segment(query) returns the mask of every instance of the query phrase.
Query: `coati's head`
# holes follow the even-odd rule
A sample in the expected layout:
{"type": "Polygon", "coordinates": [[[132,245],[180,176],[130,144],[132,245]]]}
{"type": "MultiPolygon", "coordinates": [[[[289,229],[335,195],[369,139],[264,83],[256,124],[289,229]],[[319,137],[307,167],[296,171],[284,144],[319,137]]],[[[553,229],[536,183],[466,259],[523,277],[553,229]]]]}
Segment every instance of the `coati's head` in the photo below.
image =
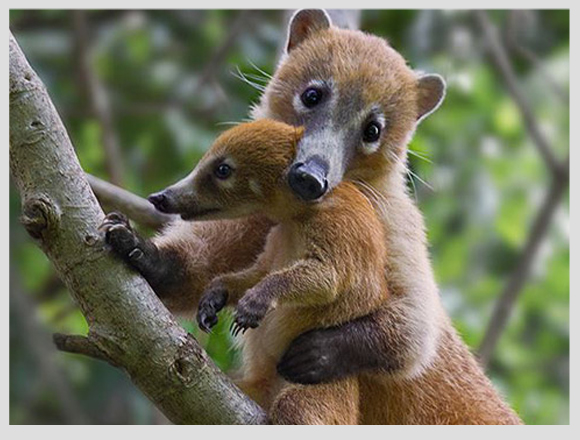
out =
{"type": "Polygon", "coordinates": [[[369,181],[385,175],[397,161],[405,162],[406,145],[419,122],[437,108],[444,96],[445,86],[443,79],[437,75],[420,75],[409,68],[401,55],[392,48],[384,39],[361,32],[335,28],[324,10],[300,10],[290,20],[286,51],[258,106],[253,111],[254,118],[267,117],[305,128],[305,133],[298,146],[297,156],[289,170],[288,180],[295,193],[305,200],[316,200],[339,183],[344,177],[369,181]]]}
{"type": "Polygon", "coordinates": [[[218,219],[242,217],[260,212],[265,213],[291,209],[292,204],[302,204],[290,190],[286,181],[287,170],[295,155],[296,145],[303,131],[302,129],[272,120],[263,119],[237,126],[219,136],[194,169],[187,177],[164,190],[150,196],[148,200],[163,212],[180,214],[184,220],[218,219]]]}

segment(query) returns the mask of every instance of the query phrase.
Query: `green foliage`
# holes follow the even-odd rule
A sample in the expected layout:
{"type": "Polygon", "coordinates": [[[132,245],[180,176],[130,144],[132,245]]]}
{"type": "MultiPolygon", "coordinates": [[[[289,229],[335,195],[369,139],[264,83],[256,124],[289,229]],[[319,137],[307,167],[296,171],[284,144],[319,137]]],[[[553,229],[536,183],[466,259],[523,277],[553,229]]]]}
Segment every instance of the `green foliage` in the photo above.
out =
{"type": "MultiPolygon", "coordinates": [[[[411,143],[410,169],[433,186],[433,191],[416,179],[408,184],[425,216],[434,267],[444,303],[461,335],[474,350],[481,342],[493,305],[515,265],[550,179],[546,168],[529,139],[521,115],[483,52],[480,34],[467,11],[386,11],[364,11],[361,29],[386,37],[416,68],[443,73],[449,85],[444,106],[420,125],[411,143]]],[[[130,190],[143,196],[164,187],[188,173],[217,134],[228,127],[217,123],[244,120],[250,104],[258,99],[260,93],[232,76],[237,65],[242,72],[263,76],[254,66],[271,73],[276,63],[278,47],[285,35],[280,12],[251,11],[237,28],[238,11],[92,11],[88,13],[94,70],[107,92],[124,161],[124,185],[130,190]],[[220,59],[214,58],[234,28],[239,31],[220,59]],[[210,65],[214,66],[203,84],[197,83],[210,65]]],[[[560,208],[496,351],[488,374],[528,424],[569,423],[569,212],[567,200],[560,208]]],[[[49,11],[10,11],[11,28],[32,64],[44,80],[69,131],[84,169],[107,180],[101,125],[90,111],[80,80],[69,11],[49,11]]],[[[569,149],[569,109],[544,78],[547,73],[567,94],[569,87],[569,11],[532,11],[534,19],[521,42],[539,58],[542,69],[516,53],[511,53],[522,86],[546,134],[561,158],[569,149]]],[[[70,355],[59,355],[56,362],[68,379],[82,410],[95,422],[126,423],[158,423],[158,415],[120,372],[103,364],[70,355]]],[[[11,191],[11,260],[23,287],[38,304],[39,317],[45,332],[86,333],[86,324],[62,286],[49,289],[53,276],[49,263],[18,226],[19,205],[17,195],[11,191]]],[[[66,421],[55,392],[22,334],[21,316],[11,309],[10,392],[11,423],[62,423],[66,421]]],[[[200,333],[190,318],[182,324],[196,335],[220,368],[231,370],[240,362],[228,330],[229,320],[225,315],[211,336],[200,333]]],[[[491,14],[498,25],[506,26],[508,11],[491,14]]]]}

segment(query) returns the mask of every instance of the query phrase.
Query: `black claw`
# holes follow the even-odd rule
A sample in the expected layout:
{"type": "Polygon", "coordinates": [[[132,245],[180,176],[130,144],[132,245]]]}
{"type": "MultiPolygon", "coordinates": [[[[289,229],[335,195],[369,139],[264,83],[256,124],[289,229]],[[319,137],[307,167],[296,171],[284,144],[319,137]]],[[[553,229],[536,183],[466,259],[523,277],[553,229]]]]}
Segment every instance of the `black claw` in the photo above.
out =
{"type": "Polygon", "coordinates": [[[244,327],[237,322],[235,323],[235,327],[232,333],[233,335],[233,336],[237,337],[244,328],[244,327]]]}

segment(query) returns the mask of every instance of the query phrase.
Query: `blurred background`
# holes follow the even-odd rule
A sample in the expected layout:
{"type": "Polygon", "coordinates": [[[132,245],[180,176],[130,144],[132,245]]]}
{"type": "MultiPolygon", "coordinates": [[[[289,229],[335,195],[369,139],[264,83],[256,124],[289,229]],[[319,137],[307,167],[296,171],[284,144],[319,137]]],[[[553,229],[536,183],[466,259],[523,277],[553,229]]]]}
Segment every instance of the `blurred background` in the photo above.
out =
{"type": "MultiPolygon", "coordinates": [[[[569,11],[407,11],[347,11],[346,16],[361,29],[387,38],[415,69],[443,74],[449,86],[443,107],[421,124],[411,144],[409,188],[425,216],[434,268],[446,308],[467,344],[479,355],[491,379],[528,424],[569,424],[569,199],[567,178],[569,139],[569,11]]],[[[265,74],[272,72],[285,36],[287,11],[19,11],[10,11],[10,28],[37,73],[45,83],[75,145],[85,171],[143,196],[168,185],[189,172],[214,138],[231,123],[247,118],[248,106],[259,97],[265,74]]],[[[130,424],[167,423],[165,419],[118,369],[94,360],[57,352],[50,339],[53,332],[84,334],[88,327],[49,263],[19,224],[20,202],[16,191],[10,188],[10,416],[11,424],[92,423],[130,424]]],[[[211,336],[199,335],[189,320],[183,320],[224,371],[238,363],[238,353],[231,345],[225,320],[211,336]]],[[[139,225],[143,233],[152,234],[155,230],[139,225]]]]}

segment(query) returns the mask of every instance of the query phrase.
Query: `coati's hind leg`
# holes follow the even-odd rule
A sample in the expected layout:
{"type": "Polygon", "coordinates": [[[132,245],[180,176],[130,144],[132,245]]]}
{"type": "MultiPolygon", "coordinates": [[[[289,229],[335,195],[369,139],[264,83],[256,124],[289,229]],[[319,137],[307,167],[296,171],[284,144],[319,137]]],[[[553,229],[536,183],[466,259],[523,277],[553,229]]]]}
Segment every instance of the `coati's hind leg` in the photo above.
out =
{"type": "Polygon", "coordinates": [[[311,425],[316,424],[324,425],[359,424],[359,396],[358,381],[351,377],[327,384],[311,385],[291,385],[283,389],[277,397],[272,406],[270,413],[273,424],[279,424],[311,425]]]}

